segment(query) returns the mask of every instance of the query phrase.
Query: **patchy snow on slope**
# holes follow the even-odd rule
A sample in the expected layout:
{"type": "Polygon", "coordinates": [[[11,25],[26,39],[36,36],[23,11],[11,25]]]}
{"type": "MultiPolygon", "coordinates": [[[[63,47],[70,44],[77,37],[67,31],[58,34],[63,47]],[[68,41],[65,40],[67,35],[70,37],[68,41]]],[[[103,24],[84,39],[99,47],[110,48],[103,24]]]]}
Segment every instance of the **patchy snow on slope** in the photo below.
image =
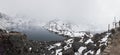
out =
{"type": "Polygon", "coordinates": [[[84,43],[86,44],[91,43],[95,43],[90,39],[89,39],[84,43]]]}
{"type": "Polygon", "coordinates": [[[69,39],[65,41],[67,44],[71,44],[75,41],[73,39],[69,39]]]}
{"type": "Polygon", "coordinates": [[[62,49],[58,49],[57,48],[56,53],[55,55],[62,55],[62,51],[61,53],[62,49]]]}
{"type": "Polygon", "coordinates": [[[89,54],[93,55],[94,53],[94,51],[90,50],[83,55],[89,55],[89,54]]]}
{"type": "Polygon", "coordinates": [[[107,46],[108,40],[108,38],[111,33],[106,33],[105,37],[100,40],[99,42],[101,43],[100,46],[105,45],[107,46]]]}
{"type": "Polygon", "coordinates": [[[72,44],[66,44],[68,45],[64,46],[64,50],[67,50],[72,47],[72,44]]]}
{"type": "Polygon", "coordinates": [[[49,45],[51,46],[47,49],[50,50],[56,47],[56,46],[49,45]]]}
{"type": "Polygon", "coordinates": [[[66,50],[72,47],[72,43],[75,41],[73,39],[69,39],[65,41],[64,42],[68,45],[64,46],[64,49],[66,50]]]}
{"type": "MultiPolygon", "coordinates": [[[[53,54],[58,55],[66,54],[71,53],[68,51],[72,51],[71,50],[76,52],[71,52],[75,55],[100,55],[102,51],[101,52],[101,47],[102,49],[105,44],[105,42],[101,42],[97,41],[99,42],[94,42],[92,38],[85,36],[82,37],[77,38],[79,37],[71,37],[61,42],[57,42],[53,44],[52,44],[48,47],[48,51],[51,51],[51,54],[55,55],[53,54]],[[97,43],[100,43],[98,46],[97,43]],[[78,41],[80,40],[83,42],[78,41]]],[[[100,41],[104,38],[110,36],[108,35],[110,34],[107,33],[103,34],[103,35],[101,39],[99,39],[100,41]]]]}
{"type": "Polygon", "coordinates": [[[88,35],[89,37],[93,37],[92,34],[86,34],[86,32],[84,30],[83,32],[81,28],[80,27],[80,26],[74,24],[64,21],[55,19],[55,20],[50,21],[43,27],[46,29],[53,32],[57,32],[60,36],[61,35],[72,37],[81,37],[85,35],[88,35]],[[81,30],[80,30],[80,29],[81,29],[81,30]]]}
{"type": "Polygon", "coordinates": [[[83,46],[79,48],[78,51],[80,55],[82,54],[83,50],[86,50],[84,49],[88,48],[83,46]]]}
{"type": "Polygon", "coordinates": [[[83,43],[83,39],[84,38],[80,39],[79,43],[80,42],[83,43]]]}
{"type": "Polygon", "coordinates": [[[102,50],[98,49],[95,55],[100,55],[101,51],[102,50]]]}
{"type": "Polygon", "coordinates": [[[101,42],[103,42],[107,41],[110,34],[111,33],[107,33],[107,34],[102,40],[101,38],[101,42]]]}
{"type": "Polygon", "coordinates": [[[56,43],[53,45],[57,46],[61,46],[61,43],[56,43]]]}
{"type": "Polygon", "coordinates": [[[50,50],[58,46],[61,46],[61,43],[56,43],[54,44],[49,46],[48,49],[49,50],[50,50]]]}
{"type": "Polygon", "coordinates": [[[85,35],[85,33],[81,32],[77,32],[73,33],[73,36],[76,37],[80,37],[85,35]]]}
{"type": "Polygon", "coordinates": [[[69,31],[65,33],[65,35],[70,36],[72,37],[72,35],[73,37],[72,32],[69,32],[69,31]]]}

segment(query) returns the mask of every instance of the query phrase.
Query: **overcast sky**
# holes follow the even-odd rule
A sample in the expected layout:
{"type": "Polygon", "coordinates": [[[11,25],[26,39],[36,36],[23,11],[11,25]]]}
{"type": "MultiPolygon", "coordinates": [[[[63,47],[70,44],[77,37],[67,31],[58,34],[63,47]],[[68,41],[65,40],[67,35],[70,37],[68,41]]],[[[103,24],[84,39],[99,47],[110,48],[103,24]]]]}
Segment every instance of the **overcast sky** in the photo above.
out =
{"type": "Polygon", "coordinates": [[[35,19],[39,19],[39,20],[41,23],[46,22],[53,19],[57,18],[64,19],[77,24],[82,25],[92,25],[97,27],[103,29],[107,28],[107,24],[111,24],[113,20],[113,17],[116,16],[119,20],[120,16],[120,0],[0,0],[0,12],[1,12],[5,13],[9,15],[13,15],[13,16],[17,14],[19,15],[23,15],[31,17],[35,19]]]}

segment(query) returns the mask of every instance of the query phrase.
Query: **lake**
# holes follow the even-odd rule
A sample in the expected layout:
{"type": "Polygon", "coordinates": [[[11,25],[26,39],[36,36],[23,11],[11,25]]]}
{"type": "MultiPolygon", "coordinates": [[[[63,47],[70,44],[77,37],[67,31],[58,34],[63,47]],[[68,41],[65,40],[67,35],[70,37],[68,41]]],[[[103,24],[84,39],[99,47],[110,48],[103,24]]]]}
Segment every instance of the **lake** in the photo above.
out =
{"type": "Polygon", "coordinates": [[[58,41],[66,39],[62,36],[59,36],[59,35],[52,32],[50,32],[47,30],[43,28],[39,27],[29,27],[31,28],[26,28],[19,30],[21,29],[17,30],[14,31],[18,31],[24,33],[29,37],[26,37],[30,40],[34,40],[43,41],[58,41]]]}

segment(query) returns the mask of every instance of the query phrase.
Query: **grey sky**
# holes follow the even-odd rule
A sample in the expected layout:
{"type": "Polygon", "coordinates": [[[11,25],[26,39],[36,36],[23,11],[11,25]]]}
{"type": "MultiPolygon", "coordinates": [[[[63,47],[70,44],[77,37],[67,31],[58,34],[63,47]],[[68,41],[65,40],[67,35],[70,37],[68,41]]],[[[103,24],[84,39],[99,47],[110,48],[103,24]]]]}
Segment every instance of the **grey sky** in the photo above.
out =
{"type": "Polygon", "coordinates": [[[100,26],[99,28],[103,29],[107,28],[107,24],[112,23],[114,15],[115,16],[117,16],[119,20],[120,16],[120,0],[0,0],[0,12],[1,12],[5,13],[9,15],[13,15],[13,16],[17,14],[29,16],[33,18],[37,19],[42,23],[47,21],[50,20],[57,18],[59,18],[67,20],[77,24],[84,25],[93,25],[97,27],[100,26]]]}

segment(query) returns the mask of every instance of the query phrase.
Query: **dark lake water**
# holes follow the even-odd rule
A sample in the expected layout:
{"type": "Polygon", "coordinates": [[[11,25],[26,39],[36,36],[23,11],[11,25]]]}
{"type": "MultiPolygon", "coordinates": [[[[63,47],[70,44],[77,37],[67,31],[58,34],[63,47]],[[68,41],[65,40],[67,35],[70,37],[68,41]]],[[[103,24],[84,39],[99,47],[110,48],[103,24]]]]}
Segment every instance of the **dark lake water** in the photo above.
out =
{"type": "Polygon", "coordinates": [[[33,40],[46,41],[56,41],[63,40],[65,38],[63,37],[58,35],[52,32],[50,32],[47,30],[43,28],[34,27],[30,27],[32,28],[26,29],[22,30],[24,29],[18,30],[17,31],[25,33],[28,37],[28,39],[33,40]]]}

